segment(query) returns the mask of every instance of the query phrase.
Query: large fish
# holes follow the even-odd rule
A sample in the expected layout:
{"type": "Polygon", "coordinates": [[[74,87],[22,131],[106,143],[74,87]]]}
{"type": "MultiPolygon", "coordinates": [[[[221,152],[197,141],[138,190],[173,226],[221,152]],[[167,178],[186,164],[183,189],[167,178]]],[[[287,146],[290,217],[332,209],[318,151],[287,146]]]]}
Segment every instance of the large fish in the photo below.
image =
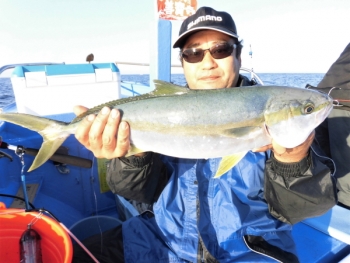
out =
{"type": "Polygon", "coordinates": [[[120,109],[122,115],[122,119],[128,122],[131,128],[131,145],[128,155],[132,155],[140,152],[150,151],[176,157],[189,158],[202,158],[223,157],[216,176],[220,176],[235,165],[248,151],[271,143],[272,138],[279,144],[287,148],[292,148],[304,142],[313,130],[327,117],[333,106],[333,100],[326,94],[306,89],[290,87],[264,86],[258,86],[205,90],[192,90],[165,82],[155,80],[156,89],[152,92],[142,95],[109,102],[91,109],[83,115],[77,117],[70,124],[41,117],[17,113],[0,113],[0,120],[10,122],[36,131],[41,134],[44,140],[39,152],[28,171],[32,171],[41,165],[51,156],[70,134],[74,134],[79,123],[86,115],[99,112],[103,106],[120,109]]]}

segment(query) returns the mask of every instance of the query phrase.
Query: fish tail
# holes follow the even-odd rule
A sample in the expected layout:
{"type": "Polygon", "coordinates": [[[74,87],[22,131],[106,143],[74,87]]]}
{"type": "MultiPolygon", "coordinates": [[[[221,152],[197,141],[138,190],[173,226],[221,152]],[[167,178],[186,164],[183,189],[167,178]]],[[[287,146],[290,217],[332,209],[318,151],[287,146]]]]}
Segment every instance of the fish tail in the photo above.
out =
{"type": "Polygon", "coordinates": [[[0,120],[12,123],[23,127],[37,132],[43,137],[43,142],[40,149],[33,162],[31,166],[28,170],[28,172],[32,171],[40,166],[48,160],[56,151],[63,143],[66,139],[71,133],[69,130],[69,124],[65,122],[57,121],[50,119],[37,116],[19,113],[0,113],[0,120]]]}
{"type": "Polygon", "coordinates": [[[40,148],[38,153],[35,158],[32,164],[28,170],[28,172],[32,171],[39,167],[47,161],[56,151],[63,143],[70,134],[52,133],[51,132],[50,137],[43,136],[43,142],[40,148]]]}

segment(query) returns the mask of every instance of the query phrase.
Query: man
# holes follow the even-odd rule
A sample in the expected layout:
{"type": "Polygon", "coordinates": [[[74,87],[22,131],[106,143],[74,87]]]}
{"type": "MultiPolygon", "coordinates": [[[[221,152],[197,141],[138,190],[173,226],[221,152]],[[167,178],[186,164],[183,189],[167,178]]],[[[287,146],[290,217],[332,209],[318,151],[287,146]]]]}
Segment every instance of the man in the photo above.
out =
{"type": "MultiPolygon", "coordinates": [[[[221,158],[216,158],[205,160],[181,159],[148,152],[129,157],[125,157],[130,145],[128,124],[122,121],[118,111],[105,108],[96,116],[88,116],[82,123],[76,133],[77,139],[98,157],[112,158],[109,166],[107,179],[110,187],[113,192],[126,198],[153,205],[153,210],[132,218],[123,223],[121,227],[104,234],[104,241],[119,240],[104,245],[102,250],[109,246],[110,258],[114,257],[114,262],[274,262],[298,262],[294,245],[291,235],[291,223],[295,223],[307,217],[322,214],[335,204],[336,195],[329,168],[323,164],[309,149],[314,137],[314,133],[302,144],[292,149],[285,149],[274,142],[254,152],[249,152],[238,164],[219,179],[213,178],[221,158]]],[[[203,7],[184,21],[173,47],[181,49],[180,57],[189,89],[213,89],[252,85],[248,79],[239,74],[241,63],[240,53],[242,46],[238,38],[236,27],[232,18],[227,12],[220,12],[208,7],[203,7]]],[[[93,253],[102,254],[97,242],[88,241],[87,244],[93,253]]],[[[77,108],[76,113],[83,112],[84,108],[77,108]]]]}

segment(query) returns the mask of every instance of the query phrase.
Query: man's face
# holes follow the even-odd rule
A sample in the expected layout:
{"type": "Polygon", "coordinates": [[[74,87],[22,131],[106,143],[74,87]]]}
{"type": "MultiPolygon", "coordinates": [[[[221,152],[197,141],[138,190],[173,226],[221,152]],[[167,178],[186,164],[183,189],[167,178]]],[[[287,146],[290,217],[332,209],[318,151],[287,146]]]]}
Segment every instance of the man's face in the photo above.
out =
{"type": "MultiPolygon", "coordinates": [[[[237,83],[239,75],[239,71],[241,64],[241,58],[237,59],[236,56],[236,48],[229,57],[221,59],[214,59],[211,55],[209,51],[206,51],[202,61],[195,63],[186,62],[183,58],[183,67],[186,80],[190,89],[208,89],[227,88],[235,86],[237,83]]],[[[193,34],[187,39],[183,49],[184,50],[188,48],[197,48],[206,49],[210,48],[216,44],[225,42],[230,44],[234,44],[233,39],[227,35],[216,31],[208,30],[204,30],[193,34]]]]}

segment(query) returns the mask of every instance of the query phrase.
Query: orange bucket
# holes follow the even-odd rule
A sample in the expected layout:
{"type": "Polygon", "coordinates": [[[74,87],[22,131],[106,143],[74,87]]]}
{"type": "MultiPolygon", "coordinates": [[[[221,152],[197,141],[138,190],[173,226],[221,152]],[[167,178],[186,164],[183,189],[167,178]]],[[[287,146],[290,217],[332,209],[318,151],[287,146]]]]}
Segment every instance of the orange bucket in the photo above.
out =
{"type": "Polygon", "coordinates": [[[71,239],[67,233],[57,221],[47,216],[43,215],[39,218],[35,218],[40,214],[37,212],[26,212],[22,209],[7,209],[4,205],[0,203],[0,256],[1,262],[11,263],[14,262],[18,263],[20,260],[20,248],[19,241],[22,234],[27,228],[28,223],[33,222],[32,229],[36,230],[41,237],[42,259],[44,263],[71,263],[72,259],[72,252],[73,252],[71,239]]]}

